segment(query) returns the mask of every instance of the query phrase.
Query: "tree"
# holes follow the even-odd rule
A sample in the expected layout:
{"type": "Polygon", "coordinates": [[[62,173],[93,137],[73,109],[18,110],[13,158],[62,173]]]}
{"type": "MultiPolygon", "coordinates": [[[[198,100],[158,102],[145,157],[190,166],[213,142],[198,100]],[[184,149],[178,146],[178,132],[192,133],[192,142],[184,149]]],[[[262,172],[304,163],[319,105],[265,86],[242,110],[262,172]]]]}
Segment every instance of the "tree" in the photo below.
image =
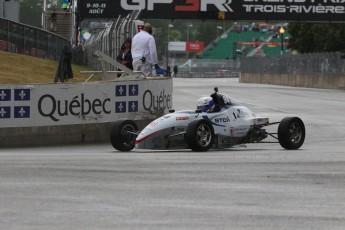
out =
{"type": "Polygon", "coordinates": [[[173,41],[177,41],[181,40],[182,36],[181,32],[178,30],[171,30],[169,34],[170,39],[168,40],[173,41]]]}
{"type": "Polygon", "coordinates": [[[289,48],[296,50],[302,53],[319,52],[328,52],[345,51],[345,39],[344,41],[345,33],[345,25],[341,24],[323,24],[301,23],[289,23],[288,27],[288,31],[290,35],[289,42],[289,48]]]}
{"type": "Polygon", "coordinates": [[[20,6],[20,22],[24,24],[30,25],[41,28],[41,17],[43,9],[43,0],[19,0],[20,6]]]}
{"type": "Polygon", "coordinates": [[[169,37],[169,41],[182,41],[182,42],[187,40],[187,35],[188,31],[189,41],[195,41],[204,42],[205,47],[217,37],[217,27],[221,25],[226,30],[232,26],[233,22],[231,21],[224,21],[192,20],[178,19],[174,20],[164,19],[162,20],[149,20],[144,22],[152,23],[153,27],[159,29],[160,33],[156,34],[156,38],[157,50],[159,54],[164,54],[167,47],[168,35],[168,30],[170,30],[169,37]],[[189,32],[186,26],[190,24],[194,26],[189,27],[189,32]],[[168,25],[171,24],[174,26],[169,29],[168,25]]]}

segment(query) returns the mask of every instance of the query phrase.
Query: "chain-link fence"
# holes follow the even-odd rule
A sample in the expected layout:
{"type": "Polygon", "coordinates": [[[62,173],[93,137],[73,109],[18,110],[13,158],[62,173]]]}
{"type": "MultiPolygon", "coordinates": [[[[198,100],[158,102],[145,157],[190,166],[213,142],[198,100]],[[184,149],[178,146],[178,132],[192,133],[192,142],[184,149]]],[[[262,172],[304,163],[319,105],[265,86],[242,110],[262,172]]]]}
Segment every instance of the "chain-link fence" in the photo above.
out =
{"type": "Polygon", "coordinates": [[[345,74],[345,60],[343,55],[339,52],[335,52],[333,53],[318,53],[308,54],[288,55],[278,56],[256,57],[245,57],[241,58],[241,72],[254,73],[260,73],[283,74],[299,74],[312,75],[337,76],[345,74]]]}
{"type": "Polygon", "coordinates": [[[0,18],[0,50],[16,53],[24,54],[46,59],[55,60],[59,60],[62,48],[66,45],[70,47],[70,42],[64,38],[44,30],[30,26],[8,20],[0,18]]]}
{"type": "MultiPolygon", "coordinates": [[[[134,11],[125,17],[124,18],[120,16],[114,21],[109,22],[109,27],[97,33],[91,35],[91,37],[81,46],[74,48],[74,52],[75,62],[79,64],[85,65],[91,68],[96,70],[100,70],[101,65],[97,57],[94,55],[95,51],[99,51],[115,59],[120,51],[121,46],[128,37],[133,37],[136,32],[136,20],[140,13],[140,11],[134,11]]],[[[106,66],[107,70],[116,70],[115,67],[107,63],[106,66]]]]}

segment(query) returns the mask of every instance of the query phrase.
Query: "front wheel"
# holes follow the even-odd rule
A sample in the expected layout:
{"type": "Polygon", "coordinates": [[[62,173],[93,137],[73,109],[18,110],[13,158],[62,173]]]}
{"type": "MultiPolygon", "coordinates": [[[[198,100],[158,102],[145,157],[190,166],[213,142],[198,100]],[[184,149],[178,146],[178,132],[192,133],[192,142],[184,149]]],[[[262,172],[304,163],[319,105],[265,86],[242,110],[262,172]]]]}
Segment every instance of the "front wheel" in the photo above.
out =
{"type": "Polygon", "coordinates": [[[280,123],[278,129],[278,139],[281,146],[286,149],[291,150],[295,150],[300,148],[304,142],[305,138],[305,127],[303,122],[300,118],[296,117],[285,117],[280,123]]]}
{"type": "Polygon", "coordinates": [[[137,136],[136,133],[138,130],[138,128],[135,122],[131,120],[118,120],[120,121],[116,121],[111,129],[110,136],[110,140],[113,147],[117,150],[127,152],[127,151],[131,151],[135,146],[135,140],[137,136]]]}
{"type": "Polygon", "coordinates": [[[197,152],[205,151],[209,150],[212,147],[214,139],[214,130],[212,124],[208,121],[203,119],[201,120],[197,120],[190,123],[187,128],[185,136],[185,139],[190,148],[194,151],[199,151],[197,152]]]}

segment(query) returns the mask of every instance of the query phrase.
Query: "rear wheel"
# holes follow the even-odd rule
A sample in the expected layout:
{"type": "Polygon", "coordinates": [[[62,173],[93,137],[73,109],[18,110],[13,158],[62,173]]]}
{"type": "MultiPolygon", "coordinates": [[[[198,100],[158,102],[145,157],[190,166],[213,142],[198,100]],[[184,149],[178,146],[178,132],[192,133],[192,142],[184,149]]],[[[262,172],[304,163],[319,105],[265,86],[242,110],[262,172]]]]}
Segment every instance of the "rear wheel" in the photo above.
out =
{"type": "Polygon", "coordinates": [[[212,124],[208,121],[203,119],[201,120],[197,120],[190,123],[187,128],[185,136],[185,139],[190,148],[194,151],[206,151],[210,149],[212,147],[214,139],[214,130],[212,124]]]}
{"type": "Polygon", "coordinates": [[[300,118],[296,117],[285,117],[280,123],[278,129],[278,139],[281,146],[286,149],[291,150],[295,150],[300,148],[304,142],[305,136],[305,127],[303,122],[300,118]]]}
{"type": "Polygon", "coordinates": [[[131,120],[120,120],[115,122],[111,130],[110,135],[110,140],[112,145],[116,150],[123,151],[131,151],[135,146],[135,140],[137,136],[135,133],[139,130],[135,122],[131,120]]]}

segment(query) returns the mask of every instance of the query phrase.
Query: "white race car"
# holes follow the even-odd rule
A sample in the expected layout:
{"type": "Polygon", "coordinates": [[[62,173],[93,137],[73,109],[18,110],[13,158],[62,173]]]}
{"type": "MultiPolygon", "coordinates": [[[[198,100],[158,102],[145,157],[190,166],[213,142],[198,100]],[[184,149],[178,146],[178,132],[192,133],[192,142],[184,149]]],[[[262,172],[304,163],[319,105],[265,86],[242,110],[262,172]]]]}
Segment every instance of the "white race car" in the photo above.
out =
{"type": "Polygon", "coordinates": [[[278,122],[270,123],[268,117],[259,117],[249,109],[225,95],[219,94],[223,98],[221,105],[217,105],[213,97],[202,97],[198,101],[196,110],[174,111],[156,119],[146,126],[142,131],[138,131],[138,127],[134,121],[126,119],[117,120],[111,129],[110,138],[112,146],[119,151],[130,151],[134,148],[141,149],[165,150],[174,149],[190,149],[194,151],[206,151],[212,148],[228,148],[237,145],[249,143],[279,143],[283,148],[291,150],[299,149],[303,144],[305,137],[305,127],[303,121],[297,117],[287,117],[278,122]],[[277,133],[269,133],[263,128],[275,124],[279,124],[277,133]],[[269,136],[275,141],[263,142],[269,136]],[[217,107],[219,111],[215,110],[217,107]]]}

